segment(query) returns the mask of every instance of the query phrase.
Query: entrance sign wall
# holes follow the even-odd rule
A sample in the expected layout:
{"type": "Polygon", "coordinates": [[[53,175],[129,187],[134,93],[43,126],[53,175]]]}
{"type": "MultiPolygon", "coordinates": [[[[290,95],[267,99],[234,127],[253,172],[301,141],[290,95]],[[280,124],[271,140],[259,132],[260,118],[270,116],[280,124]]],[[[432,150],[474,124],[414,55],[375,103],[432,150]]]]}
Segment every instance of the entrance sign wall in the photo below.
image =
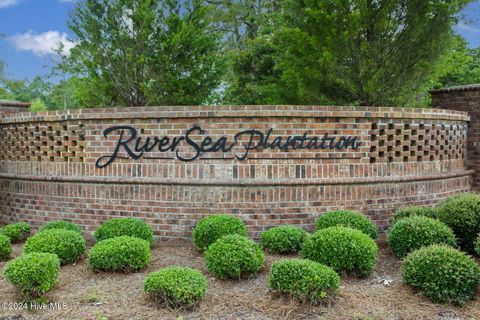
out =
{"type": "Polygon", "coordinates": [[[409,205],[432,205],[453,194],[470,190],[470,171],[465,166],[468,114],[457,111],[428,109],[300,106],[175,106],[171,107],[156,107],[76,110],[61,112],[4,114],[0,120],[0,219],[5,222],[28,221],[35,227],[51,220],[66,219],[82,225],[90,232],[105,220],[114,217],[138,217],[144,219],[154,227],[156,235],[162,238],[187,238],[198,218],[215,213],[227,213],[239,216],[247,223],[251,236],[258,237],[260,232],[271,226],[282,224],[295,224],[312,231],[316,217],[326,211],[340,208],[358,210],[370,216],[383,231],[387,228],[393,210],[409,205]]]}

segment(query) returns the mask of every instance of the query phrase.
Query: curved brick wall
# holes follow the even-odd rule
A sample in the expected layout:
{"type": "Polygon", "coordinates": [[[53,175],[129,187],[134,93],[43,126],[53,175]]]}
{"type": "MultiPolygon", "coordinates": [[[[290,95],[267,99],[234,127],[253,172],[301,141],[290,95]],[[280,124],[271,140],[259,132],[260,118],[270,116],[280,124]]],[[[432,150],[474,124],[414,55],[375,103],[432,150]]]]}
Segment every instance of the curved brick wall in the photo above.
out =
{"type": "Polygon", "coordinates": [[[64,112],[6,114],[0,120],[0,217],[4,222],[29,221],[34,227],[54,219],[67,219],[83,225],[90,232],[106,219],[119,216],[141,217],[154,226],[156,235],[162,238],[189,237],[195,221],[206,215],[223,212],[237,215],[247,222],[252,236],[273,225],[290,223],[313,229],[315,217],[328,210],[342,208],[359,210],[370,216],[385,231],[393,209],[410,204],[434,204],[453,193],[469,191],[471,172],[464,167],[468,115],[462,112],[430,109],[328,107],[309,106],[196,106],[192,107],[158,107],[127,109],[89,109],[64,112]],[[101,168],[96,167],[97,159],[103,157],[99,164],[104,165],[120,140],[124,142],[113,162],[101,168]],[[195,145],[199,145],[209,135],[213,140],[205,142],[205,152],[192,161],[180,161],[193,158],[197,153],[195,145]],[[113,126],[122,126],[123,132],[115,129],[103,136],[104,130],[113,126]],[[243,161],[234,158],[245,156],[247,146],[255,146],[243,161]],[[134,127],[141,140],[127,139],[132,133],[134,127]],[[237,143],[232,147],[236,133],[244,131],[251,133],[237,135],[237,143]],[[128,150],[137,156],[144,151],[139,159],[133,160],[128,150]],[[185,140],[185,133],[190,129],[189,141],[185,140]],[[322,145],[320,140],[328,136],[322,145]]]}

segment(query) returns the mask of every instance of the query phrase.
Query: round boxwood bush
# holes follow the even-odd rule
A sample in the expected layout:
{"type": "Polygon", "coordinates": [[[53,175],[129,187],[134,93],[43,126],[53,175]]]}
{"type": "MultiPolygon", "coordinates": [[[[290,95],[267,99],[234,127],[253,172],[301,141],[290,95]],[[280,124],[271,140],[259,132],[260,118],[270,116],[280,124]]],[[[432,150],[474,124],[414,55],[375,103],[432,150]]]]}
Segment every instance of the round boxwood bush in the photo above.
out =
{"type": "Polygon", "coordinates": [[[263,251],[259,245],[246,237],[239,235],[228,235],[219,239],[209,246],[205,253],[205,263],[208,270],[210,272],[218,278],[223,279],[237,279],[254,274],[260,270],[264,264],[265,258],[263,251]]]}
{"type": "Polygon", "coordinates": [[[144,290],[155,298],[168,305],[175,308],[191,306],[197,302],[204,299],[208,284],[206,277],[198,270],[186,267],[171,266],[149,274],[145,279],[144,284],[144,290]]]}
{"type": "Polygon", "coordinates": [[[58,258],[55,254],[45,253],[32,253],[22,255],[7,263],[4,270],[4,276],[11,284],[19,289],[25,294],[32,297],[36,297],[48,291],[56,284],[60,268],[60,262],[58,258]]]}
{"type": "Polygon", "coordinates": [[[268,284],[271,289],[284,293],[290,294],[302,300],[309,300],[314,303],[316,303],[326,298],[337,290],[340,284],[340,277],[334,270],[329,267],[313,261],[305,259],[283,259],[272,264],[270,274],[268,280],[268,284]]]}
{"type": "Polygon", "coordinates": [[[378,248],[374,240],[364,233],[359,230],[341,226],[337,226],[319,230],[311,236],[306,239],[302,247],[301,254],[303,258],[309,259],[328,266],[338,272],[343,271],[360,276],[366,276],[372,273],[375,266],[378,248]]]}
{"type": "Polygon", "coordinates": [[[148,241],[136,237],[126,236],[121,236],[100,241],[93,246],[89,253],[89,266],[95,271],[113,271],[130,272],[140,270],[147,267],[151,257],[150,244],[148,241]]]}
{"type": "Polygon", "coordinates": [[[431,245],[412,252],[405,258],[402,277],[406,283],[418,289],[426,296],[436,302],[443,303],[449,302],[461,304],[474,298],[476,288],[480,283],[480,269],[475,261],[464,253],[456,249],[443,245],[431,245]]]}
{"type": "Polygon", "coordinates": [[[433,244],[444,244],[454,246],[456,243],[455,236],[452,230],[444,223],[438,220],[422,216],[411,216],[402,219],[394,223],[388,235],[388,242],[391,249],[397,257],[402,257],[419,248],[433,244]]]}
{"type": "Polygon", "coordinates": [[[469,252],[473,252],[474,248],[474,242],[480,230],[480,196],[472,193],[468,193],[450,197],[441,204],[437,212],[437,217],[451,228],[454,232],[457,238],[459,246],[469,252]]]}
{"type": "Polygon", "coordinates": [[[1,228],[0,229],[0,234],[2,234],[6,236],[10,239],[11,243],[13,243],[21,241],[27,238],[31,230],[29,224],[25,222],[21,222],[17,223],[9,224],[1,228]]]}
{"type": "Polygon", "coordinates": [[[359,230],[371,237],[373,239],[377,239],[378,235],[378,230],[375,224],[367,218],[367,217],[360,213],[346,210],[339,210],[337,211],[331,211],[324,214],[319,217],[316,223],[317,230],[325,229],[334,226],[343,226],[348,227],[359,230]]]}
{"type": "Polygon", "coordinates": [[[153,229],[146,223],[143,220],[135,218],[116,218],[105,221],[99,228],[97,228],[94,234],[96,241],[101,241],[103,240],[121,236],[127,236],[136,237],[140,239],[146,240],[151,246],[153,243],[153,229]]]}
{"type": "Polygon", "coordinates": [[[227,215],[219,214],[203,218],[197,223],[192,232],[193,240],[197,250],[204,251],[213,243],[218,239],[225,235],[236,234],[243,236],[248,236],[247,228],[241,219],[233,216],[227,215]]]}
{"type": "Polygon", "coordinates": [[[414,216],[423,216],[431,218],[436,218],[436,213],[435,209],[430,207],[416,206],[409,206],[411,207],[407,207],[397,210],[394,214],[393,221],[394,223],[399,220],[407,217],[414,216]]]}
{"type": "Polygon", "coordinates": [[[7,260],[12,252],[12,248],[10,240],[7,236],[0,234],[0,261],[7,260]]]}
{"type": "Polygon", "coordinates": [[[60,229],[74,231],[80,234],[82,234],[82,230],[78,225],[68,221],[58,220],[60,221],[55,221],[49,222],[41,227],[39,230],[39,232],[52,229],[60,229]]]}
{"type": "Polygon", "coordinates": [[[287,225],[285,226],[280,226],[271,228],[265,231],[261,234],[262,246],[268,251],[272,253],[282,253],[280,254],[293,253],[298,252],[301,248],[303,242],[307,236],[307,232],[303,229],[299,227],[287,225]]]}
{"type": "Polygon", "coordinates": [[[27,239],[27,240],[24,246],[24,253],[32,253],[36,252],[41,253],[51,253],[57,255],[62,265],[76,262],[86,250],[86,244],[83,237],[75,231],[59,229],[49,229],[41,232],[27,239]]]}

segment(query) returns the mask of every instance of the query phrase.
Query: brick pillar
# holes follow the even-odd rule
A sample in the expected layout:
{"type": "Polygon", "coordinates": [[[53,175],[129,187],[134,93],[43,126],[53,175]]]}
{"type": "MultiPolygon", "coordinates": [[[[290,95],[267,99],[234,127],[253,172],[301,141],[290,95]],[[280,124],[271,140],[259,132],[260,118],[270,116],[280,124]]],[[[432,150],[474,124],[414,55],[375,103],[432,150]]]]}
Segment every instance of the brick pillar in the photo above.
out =
{"type": "Polygon", "coordinates": [[[463,111],[468,112],[471,118],[468,129],[467,146],[467,167],[476,171],[473,175],[472,188],[479,189],[480,187],[480,84],[474,84],[472,85],[449,87],[431,91],[432,101],[432,107],[436,108],[463,111]]]}
{"type": "Polygon", "coordinates": [[[31,104],[27,102],[8,101],[4,101],[0,100],[0,115],[8,113],[23,112],[27,112],[29,107],[31,104]]]}

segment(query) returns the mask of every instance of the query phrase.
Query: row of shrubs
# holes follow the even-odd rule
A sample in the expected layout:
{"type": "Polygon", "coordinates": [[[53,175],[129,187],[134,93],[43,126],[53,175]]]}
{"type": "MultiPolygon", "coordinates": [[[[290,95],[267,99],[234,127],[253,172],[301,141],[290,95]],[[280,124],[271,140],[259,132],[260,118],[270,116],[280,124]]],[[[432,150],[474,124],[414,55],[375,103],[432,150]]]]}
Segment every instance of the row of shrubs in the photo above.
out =
{"type": "MultiPolygon", "coordinates": [[[[420,207],[411,207],[399,210],[394,214],[394,222],[388,233],[388,242],[393,253],[397,256],[405,259],[402,274],[404,282],[419,290],[426,296],[437,302],[463,303],[474,298],[476,289],[480,283],[480,268],[473,258],[460,250],[480,255],[480,196],[473,194],[463,194],[448,198],[438,208],[420,207]]],[[[378,248],[374,241],[378,236],[378,231],[374,223],[359,213],[341,210],[326,213],[317,220],[315,234],[310,234],[295,226],[282,226],[272,228],[262,233],[261,238],[263,248],[270,252],[280,254],[299,252],[302,259],[290,259],[278,261],[285,267],[280,268],[274,263],[270,271],[269,284],[272,289],[315,300],[326,297],[328,291],[335,291],[338,285],[327,286],[326,283],[335,283],[324,269],[340,273],[344,272],[360,276],[367,276],[373,272],[378,248]],[[306,272],[300,274],[294,271],[312,268],[312,262],[321,265],[316,267],[317,275],[306,272]],[[324,285],[316,284],[311,287],[305,286],[305,281],[312,284],[320,278],[325,280],[324,285]],[[276,274],[277,270],[285,270],[287,265],[290,270],[280,275],[276,274]]],[[[221,215],[206,218],[199,222],[193,232],[194,243],[199,251],[204,251],[207,269],[216,276],[223,279],[247,276],[259,270],[263,266],[260,247],[246,238],[246,228],[240,219],[221,215]]]]}
{"type": "Polygon", "coordinates": [[[404,265],[402,274],[404,282],[419,290],[433,301],[442,303],[449,302],[461,304],[474,298],[476,289],[480,282],[480,268],[473,258],[456,248],[462,249],[468,253],[476,253],[480,256],[480,196],[473,194],[462,194],[447,199],[438,208],[410,207],[397,211],[394,216],[394,222],[388,234],[388,244],[395,255],[404,259],[404,265]]]}
{"type": "MultiPolygon", "coordinates": [[[[209,272],[220,279],[239,279],[253,275],[263,268],[265,258],[262,248],[273,253],[286,254],[300,252],[301,259],[283,259],[272,264],[268,281],[271,289],[315,302],[320,301],[336,291],[340,284],[340,274],[345,273],[361,276],[369,276],[374,270],[378,248],[374,240],[378,237],[378,231],[374,223],[360,213],[342,210],[329,212],[319,217],[316,224],[317,230],[313,235],[296,226],[273,227],[261,234],[261,246],[247,237],[247,228],[239,218],[226,215],[215,215],[199,220],[193,231],[193,240],[197,249],[204,254],[205,264],[209,272]]],[[[388,233],[388,242],[395,255],[405,258],[403,278],[406,283],[418,288],[427,296],[438,302],[452,302],[461,303],[474,297],[476,288],[480,282],[480,269],[474,260],[464,253],[454,248],[459,242],[467,247],[470,236],[466,227],[458,232],[460,224],[452,216],[462,219],[455,211],[459,207],[465,220],[474,215],[471,211],[478,210],[480,214],[480,197],[468,194],[450,198],[442,204],[438,210],[420,207],[403,209],[396,212],[393,225],[388,233]],[[439,217],[446,216],[446,208],[451,209],[448,221],[456,222],[449,224],[439,217]]],[[[47,291],[55,284],[60,265],[77,261],[85,251],[85,243],[79,227],[67,222],[54,222],[46,225],[35,235],[26,240],[23,255],[8,263],[5,268],[5,278],[24,292],[34,296],[47,291]]],[[[150,261],[150,248],[153,242],[153,233],[150,226],[138,219],[113,219],[106,222],[95,231],[96,243],[88,253],[89,266],[96,271],[117,271],[128,272],[144,269],[150,261]]],[[[172,266],[150,274],[145,279],[144,288],[146,292],[172,306],[190,305],[203,298],[207,289],[207,280],[199,270],[188,268],[172,266]]],[[[12,233],[15,241],[22,239],[29,230],[10,225],[0,229],[0,257],[8,257],[10,241],[3,230],[24,230],[19,234],[12,233]]],[[[480,238],[475,244],[480,255],[480,238]]]]}

